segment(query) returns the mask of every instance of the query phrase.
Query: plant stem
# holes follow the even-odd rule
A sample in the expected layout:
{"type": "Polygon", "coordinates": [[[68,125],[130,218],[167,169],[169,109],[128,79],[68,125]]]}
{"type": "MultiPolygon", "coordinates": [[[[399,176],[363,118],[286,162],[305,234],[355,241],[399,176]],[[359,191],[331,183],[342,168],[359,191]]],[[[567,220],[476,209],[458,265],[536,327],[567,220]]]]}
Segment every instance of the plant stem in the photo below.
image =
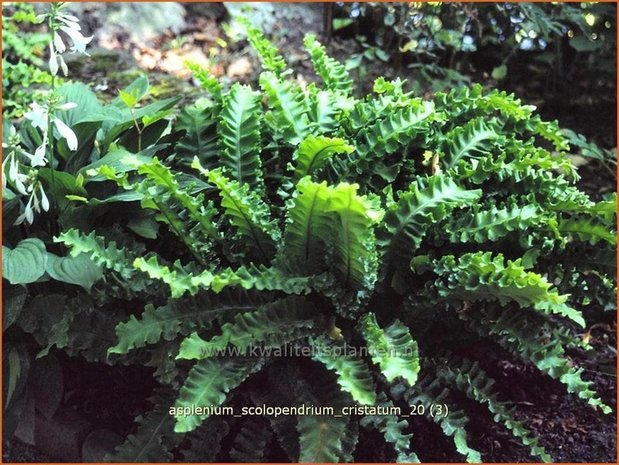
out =
{"type": "MultiPolygon", "coordinates": [[[[56,211],[57,207],[55,185],[54,149],[53,121],[52,106],[53,96],[55,95],[56,79],[54,74],[51,75],[51,90],[48,99],[48,109],[47,118],[48,132],[47,130],[48,138],[48,155],[50,170],[50,178],[51,195],[52,211],[56,211]]],[[[49,24],[51,34],[52,44],[54,43],[56,32],[54,27],[56,8],[52,3],[49,24]]]]}
{"type": "Polygon", "coordinates": [[[130,111],[133,119],[134,125],[138,134],[138,152],[142,152],[142,129],[141,129],[137,120],[135,116],[134,108],[130,108],[130,111]]]}

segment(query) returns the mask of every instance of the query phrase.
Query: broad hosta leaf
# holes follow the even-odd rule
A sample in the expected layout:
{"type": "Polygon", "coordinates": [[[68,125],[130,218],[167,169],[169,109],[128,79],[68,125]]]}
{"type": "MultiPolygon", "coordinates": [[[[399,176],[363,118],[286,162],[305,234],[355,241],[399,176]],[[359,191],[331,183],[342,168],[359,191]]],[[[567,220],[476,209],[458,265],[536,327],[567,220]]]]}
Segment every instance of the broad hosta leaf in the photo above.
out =
{"type": "Polygon", "coordinates": [[[86,254],[81,254],[76,256],[64,257],[59,257],[49,253],[46,265],[46,270],[50,277],[56,280],[71,284],[79,285],[89,292],[92,286],[103,276],[102,266],[98,265],[86,254]]]}
{"type": "Polygon", "coordinates": [[[19,242],[16,247],[12,249],[6,246],[2,245],[2,277],[12,284],[27,284],[35,282],[45,274],[48,257],[44,243],[40,239],[30,238],[19,242]]]}

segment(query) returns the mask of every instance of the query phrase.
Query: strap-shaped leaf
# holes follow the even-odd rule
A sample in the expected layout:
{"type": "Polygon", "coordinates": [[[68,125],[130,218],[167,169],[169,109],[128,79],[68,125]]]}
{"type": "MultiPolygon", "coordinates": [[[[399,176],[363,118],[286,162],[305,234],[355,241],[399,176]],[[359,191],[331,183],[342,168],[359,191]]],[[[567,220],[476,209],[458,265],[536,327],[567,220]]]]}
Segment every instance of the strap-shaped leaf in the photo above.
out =
{"type": "MultiPolygon", "coordinates": [[[[396,463],[421,463],[415,452],[411,451],[412,434],[407,434],[404,432],[409,426],[408,422],[394,415],[366,415],[361,420],[361,425],[366,428],[371,427],[380,431],[387,442],[392,444],[397,454],[396,463]]],[[[379,406],[386,408],[390,408],[394,406],[392,401],[387,399],[385,393],[379,393],[379,406]]]]}
{"type": "Polygon", "coordinates": [[[269,261],[275,250],[275,243],[279,237],[279,230],[270,218],[270,209],[260,198],[257,192],[250,189],[248,184],[241,185],[238,181],[230,180],[220,169],[212,170],[203,170],[196,158],[192,166],[200,171],[217,189],[221,198],[221,206],[225,209],[225,214],[238,233],[246,242],[248,246],[256,250],[262,260],[269,261]]]}
{"type": "Polygon", "coordinates": [[[267,443],[273,435],[264,417],[249,417],[243,424],[239,433],[234,440],[233,448],[230,452],[230,456],[235,462],[254,463],[263,461],[267,450],[267,443]]]}
{"type": "Polygon", "coordinates": [[[279,269],[274,267],[268,268],[262,265],[258,267],[251,265],[247,267],[240,267],[235,270],[229,268],[219,271],[206,270],[198,274],[193,274],[189,272],[181,265],[179,261],[175,262],[172,269],[166,265],[161,265],[155,255],[147,259],[139,258],[134,261],[134,267],[146,273],[153,279],[161,280],[170,287],[172,297],[177,298],[188,292],[193,295],[202,290],[212,289],[216,294],[229,286],[239,286],[245,289],[270,290],[277,290],[292,294],[305,294],[310,292],[314,283],[321,283],[322,276],[299,277],[288,275],[279,269]]]}
{"type": "Polygon", "coordinates": [[[184,133],[177,142],[175,147],[178,154],[185,158],[188,162],[197,156],[200,161],[206,168],[210,169],[216,167],[218,159],[217,119],[212,108],[203,109],[195,105],[184,108],[177,117],[176,128],[177,131],[184,131],[184,133]]]}
{"type": "Polygon", "coordinates": [[[475,151],[486,150],[489,148],[489,142],[498,137],[498,131],[488,123],[486,118],[479,118],[470,121],[463,126],[455,129],[446,135],[445,157],[443,161],[447,169],[454,166],[464,157],[475,151]]]}
{"type": "Polygon", "coordinates": [[[529,204],[524,206],[512,205],[502,208],[498,208],[494,205],[483,207],[473,206],[470,212],[465,212],[450,220],[446,226],[450,241],[463,243],[474,242],[480,243],[492,241],[496,241],[514,231],[523,231],[530,227],[538,225],[543,219],[539,207],[529,204]]]}
{"type": "Polygon", "coordinates": [[[143,417],[138,418],[139,426],[137,432],[129,435],[124,443],[117,447],[114,452],[106,456],[106,460],[113,462],[125,462],[129,463],[144,462],[157,462],[163,459],[172,460],[171,450],[182,441],[183,435],[174,434],[174,417],[170,415],[169,410],[173,400],[163,396],[157,395],[152,400],[154,404],[153,409],[143,417]]]}
{"type": "Polygon", "coordinates": [[[337,219],[333,223],[333,245],[336,257],[335,271],[340,280],[346,285],[358,290],[366,288],[372,288],[376,279],[377,262],[376,243],[374,231],[374,225],[382,219],[384,212],[380,207],[377,199],[357,195],[358,185],[354,184],[341,183],[333,189],[329,210],[337,214],[337,219]]]}
{"type": "Polygon", "coordinates": [[[272,73],[266,72],[261,74],[260,79],[260,86],[268,97],[269,103],[272,110],[265,115],[266,121],[276,133],[280,133],[285,143],[292,145],[296,145],[302,141],[309,133],[310,128],[308,115],[309,111],[305,95],[297,83],[287,80],[280,80],[272,73]]]}
{"type": "Polygon", "coordinates": [[[445,218],[454,208],[467,205],[471,205],[481,197],[481,190],[466,190],[459,186],[449,177],[445,175],[436,175],[426,179],[424,184],[418,181],[411,184],[409,190],[403,193],[398,201],[387,210],[384,221],[384,230],[379,233],[379,238],[385,249],[387,261],[396,260],[399,264],[411,259],[414,252],[419,246],[429,227],[433,224],[445,218]]]}
{"type": "Polygon", "coordinates": [[[431,377],[426,375],[419,380],[415,387],[406,389],[402,392],[401,387],[397,385],[397,390],[392,389],[392,393],[396,397],[403,397],[408,405],[424,406],[424,416],[432,420],[440,426],[445,435],[452,437],[457,452],[465,456],[468,463],[481,463],[481,454],[475,449],[469,446],[467,432],[465,428],[469,421],[468,417],[464,411],[456,408],[450,398],[450,391],[435,377],[431,377]],[[445,415],[431,414],[432,410],[431,405],[449,405],[449,413],[445,415]]]}
{"type": "Polygon", "coordinates": [[[379,326],[373,313],[366,313],[360,321],[361,331],[368,345],[368,349],[374,363],[380,367],[382,373],[389,382],[393,382],[397,378],[403,378],[412,386],[416,382],[420,368],[418,348],[407,327],[396,319],[384,329],[379,326]]]}
{"type": "Polygon", "coordinates": [[[495,383],[493,379],[488,377],[485,371],[481,370],[478,363],[465,359],[451,357],[446,364],[437,366],[437,375],[455,386],[462,391],[470,398],[480,403],[485,404],[493,415],[493,420],[504,425],[511,433],[530,449],[532,455],[538,457],[545,462],[552,462],[552,458],[539,443],[539,439],[532,434],[514,415],[514,409],[508,407],[502,402],[497,399],[497,395],[492,388],[495,383]]]}
{"type": "Polygon", "coordinates": [[[316,265],[324,262],[324,243],[329,239],[330,231],[330,224],[333,218],[329,210],[331,194],[331,189],[326,182],[315,183],[308,176],[301,179],[296,185],[296,189],[291,200],[287,204],[287,210],[286,227],[284,237],[284,256],[293,264],[298,262],[310,272],[317,269],[316,265]]]}
{"type": "Polygon", "coordinates": [[[221,406],[226,400],[228,392],[238,386],[251,374],[259,369],[262,365],[260,360],[249,357],[237,357],[233,358],[220,358],[199,360],[190,371],[181,390],[174,406],[175,410],[176,424],[174,430],[178,433],[185,433],[196,429],[209,415],[209,411],[196,412],[196,407],[214,407],[221,406]]]}
{"type": "Polygon", "coordinates": [[[313,359],[322,363],[329,369],[335,371],[338,383],[344,391],[350,393],[354,400],[365,405],[373,405],[376,400],[376,395],[374,383],[370,372],[365,362],[361,359],[352,355],[345,353],[344,347],[331,343],[323,336],[312,340],[313,350],[313,359]]]}
{"type": "Polygon", "coordinates": [[[565,356],[563,347],[559,341],[549,338],[547,332],[532,331],[533,326],[524,313],[504,311],[491,305],[484,309],[480,320],[468,320],[469,327],[483,337],[489,337],[495,340],[507,350],[520,355],[523,359],[531,361],[539,370],[560,381],[566,385],[568,392],[576,394],[594,408],[598,408],[604,413],[609,413],[613,410],[603,403],[594,390],[591,389],[593,383],[582,379],[583,368],[575,368],[570,360],[565,356]]]}
{"type": "Polygon", "coordinates": [[[179,334],[187,335],[192,331],[209,329],[215,320],[224,316],[253,310],[264,304],[263,299],[257,296],[250,296],[243,292],[224,292],[214,295],[202,293],[195,296],[169,300],[164,306],[156,307],[148,303],[139,320],[133,314],[128,321],[119,323],[116,327],[116,333],[118,337],[118,344],[108,350],[108,354],[124,354],[133,349],[156,343],[162,339],[168,341],[175,339],[179,334]]]}
{"type": "Polygon", "coordinates": [[[115,241],[110,241],[106,244],[105,238],[96,235],[94,231],[86,235],[80,232],[76,229],[69,229],[58,236],[54,238],[54,242],[62,243],[70,249],[71,256],[76,257],[83,253],[90,257],[95,263],[116,272],[124,279],[129,279],[133,277],[136,272],[132,263],[136,255],[142,252],[139,248],[130,252],[126,249],[118,246],[115,241]]]}
{"type": "Polygon", "coordinates": [[[300,415],[297,418],[297,428],[299,435],[300,454],[299,459],[299,463],[335,463],[339,462],[339,456],[342,445],[342,438],[345,432],[347,423],[347,419],[328,416],[300,415]]]}
{"type": "Polygon", "coordinates": [[[247,37],[252,47],[257,53],[261,61],[263,68],[273,73],[278,76],[281,76],[285,71],[287,66],[285,61],[277,49],[263,34],[258,28],[254,27],[248,19],[240,16],[235,19],[240,22],[245,28],[247,33],[247,37]]]}
{"type": "Polygon", "coordinates": [[[558,221],[558,229],[560,232],[587,242],[593,245],[601,241],[604,241],[613,246],[615,246],[617,242],[617,233],[598,221],[582,217],[577,217],[558,221]]]}
{"type": "Polygon", "coordinates": [[[313,65],[317,73],[322,79],[327,89],[341,92],[347,95],[352,93],[352,86],[353,82],[346,68],[340,63],[327,55],[325,48],[316,39],[315,35],[311,34],[307,34],[304,39],[304,44],[306,49],[310,55],[313,65]]]}
{"type": "Polygon", "coordinates": [[[319,170],[328,160],[332,155],[345,153],[349,154],[354,151],[354,147],[341,138],[332,138],[321,136],[308,135],[300,144],[298,148],[293,155],[293,163],[295,166],[294,179],[298,180],[319,170]]]}
{"type": "Polygon", "coordinates": [[[260,157],[260,130],[261,114],[260,95],[249,87],[236,83],[224,98],[221,112],[219,116],[219,125],[218,132],[221,149],[220,155],[221,163],[229,175],[241,185],[247,183],[254,189],[263,187],[260,157]]]}
{"type": "Polygon", "coordinates": [[[143,205],[149,207],[148,203],[154,203],[156,208],[169,218],[173,215],[178,219],[173,222],[175,232],[189,245],[199,242],[204,238],[221,240],[213,222],[215,211],[213,205],[205,203],[203,194],[191,195],[189,189],[181,187],[177,176],[166,166],[155,157],[151,162],[141,164],[138,168],[138,173],[144,175],[151,183],[136,188],[136,190],[151,193],[142,200],[143,205]],[[162,209],[163,195],[154,196],[152,190],[152,183],[162,189],[165,194],[170,196],[178,202],[180,208],[174,208],[173,204],[162,209]],[[188,219],[196,224],[203,236],[197,236],[191,225],[187,225],[188,219]],[[168,213],[171,209],[173,211],[172,215],[168,213]]]}
{"type": "Polygon", "coordinates": [[[236,347],[238,354],[245,354],[250,347],[260,345],[264,347],[278,347],[302,336],[311,334],[314,324],[315,308],[302,297],[291,296],[263,306],[259,310],[237,314],[232,322],[225,323],[221,329],[221,334],[212,338],[207,342],[194,333],[182,342],[177,359],[201,359],[211,357],[221,353],[230,345],[236,347]]]}
{"type": "Polygon", "coordinates": [[[453,256],[446,256],[435,262],[434,271],[445,279],[437,281],[435,285],[440,295],[444,297],[473,301],[485,300],[498,301],[503,305],[513,301],[524,307],[532,307],[545,313],[554,313],[570,319],[584,327],[585,322],[581,313],[565,304],[568,296],[559,294],[544,277],[534,272],[525,270],[520,259],[515,261],[505,260],[502,254],[492,257],[492,252],[478,252],[463,255],[457,259],[453,256]]]}

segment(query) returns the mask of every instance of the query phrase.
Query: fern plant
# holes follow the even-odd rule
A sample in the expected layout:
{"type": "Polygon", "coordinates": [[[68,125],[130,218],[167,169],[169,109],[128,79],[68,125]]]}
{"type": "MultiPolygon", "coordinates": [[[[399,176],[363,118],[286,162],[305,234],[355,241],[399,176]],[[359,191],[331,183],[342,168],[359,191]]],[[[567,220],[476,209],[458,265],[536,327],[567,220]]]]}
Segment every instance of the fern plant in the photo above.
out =
{"type": "Polygon", "coordinates": [[[277,50],[248,24],[248,36],[263,62],[259,91],[236,83],[227,89],[201,71],[195,72],[209,98],[182,110],[160,158],[126,157],[123,170],[103,164],[89,174],[113,182],[143,208],[149,218],[163,224],[159,239],[170,247],[122,246],[94,231],[66,230],[55,239],[77,255],[85,253],[106,270],[106,281],[115,283],[112,295],[129,297],[133,311],[116,326],[117,341],[108,351],[109,360],[132,361],[148,359],[161,386],[134,434],[108,458],[115,461],[216,460],[260,461],[280,450],[292,461],[331,462],[364,459],[355,455],[360,428],[379,431],[397,462],[416,462],[414,431],[407,419],[412,410],[438,424],[465,461],[480,462],[484,456],[468,442],[467,408],[457,400],[463,395],[481,404],[539,460],[552,460],[477,362],[459,354],[474,342],[491,341],[513,356],[536,366],[540,373],[556,379],[595,410],[611,412],[565,354],[566,348],[586,347],[576,333],[586,324],[581,310],[595,295],[610,302],[615,289],[614,262],[616,196],[595,203],[574,185],[579,176],[566,155],[570,148],[555,123],[545,122],[513,96],[499,91],[483,92],[480,86],[452,91],[428,101],[405,92],[403,81],[376,80],[373,94],[358,98],[344,67],[329,57],[312,35],[304,41],[322,85],[302,85],[292,78],[277,50]],[[336,415],[218,415],[216,407],[280,407],[302,406],[334,407],[336,415]],[[336,414],[353,405],[359,415],[336,414]]]}

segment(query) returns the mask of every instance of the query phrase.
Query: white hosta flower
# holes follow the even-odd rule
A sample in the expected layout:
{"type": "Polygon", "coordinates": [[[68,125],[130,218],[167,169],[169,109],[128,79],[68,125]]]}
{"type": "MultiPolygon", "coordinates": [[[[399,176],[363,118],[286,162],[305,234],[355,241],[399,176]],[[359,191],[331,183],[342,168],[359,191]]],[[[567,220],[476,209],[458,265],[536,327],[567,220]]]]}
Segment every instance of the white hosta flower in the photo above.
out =
{"type": "Polygon", "coordinates": [[[44,211],[49,211],[50,203],[49,205],[49,200],[43,189],[43,187],[41,183],[39,183],[40,192],[41,198],[41,207],[42,207],[44,211]]]}
{"type": "Polygon", "coordinates": [[[40,181],[36,181],[28,186],[29,198],[24,209],[24,211],[17,219],[14,224],[19,225],[25,221],[31,225],[34,221],[34,213],[38,214],[42,211],[49,211],[50,204],[48,198],[43,189],[43,187],[40,181]]]}
{"type": "Polygon", "coordinates": [[[57,58],[60,56],[56,54],[53,46],[51,42],[49,45],[50,50],[49,67],[50,73],[54,76],[56,76],[58,72],[59,68],[58,62],[57,58]]]}
{"type": "Polygon", "coordinates": [[[34,214],[32,206],[32,202],[33,196],[31,195],[26,206],[24,211],[16,220],[14,224],[14,225],[18,225],[24,223],[22,222],[26,221],[30,224],[32,224],[34,220],[34,214]]]}
{"type": "MultiPolygon", "coordinates": [[[[47,164],[46,153],[48,141],[48,127],[49,109],[34,102],[31,106],[31,110],[23,116],[31,122],[32,126],[41,130],[43,134],[43,141],[32,156],[27,155],[30,160],[31,166],[44,166],[47,164]]],[[[61,137],[66,140],[68,148],[72,151],[78,150],[78,142],[77,137],[73,130],[60,119],[52,115],[51,120],[61,137]]],[[[67,111],[77,107],[77,103],[68,102],[57,107],[56,110],[67,111]]]]}
{"type": "Polygon", "coordinates": [[[71,23],[75,26],[60,26],[60,30],[62,30],[71,40],[73,44],[72,48],[69,51],[72,53],[82,53],[88,55],[86,51],[86,45],[92,42],[93,36],[85,37],[80,31],[79,25],[75,23],[71,23]]]}
{"type": "Polygon", "coordinates": [[[34,155],[24,154],[29,158],[31,167],[43,166],[47,166],[46,150],[48,142],[48,135],[46,131],[43,135],[43,140],[41,144],[35,151],[34,155]]]}
{"type": "Polygon", "coordinates": [[[63,122],[58,118],[54,118],[53,122],[56,128],[60,134],[62,138],[65,138],[68,146],[71,151],[77,150],[78,146],[78,141],[76,136],[72,129],[63,122]]]}
{"type": "Polygon", "coordinates": [[[39,105],[39,104],[35,102],[31,104],[31,110],[25,113],[24,117],[30,121],[33,127],[38,128],[45,132],[47,131],[48,117],[48,108],[39,105]]]}
{"type": "MultiPolygon", "coordinates": [[[[62,53],[66,51],[66,47],[63,41],[61,36],[59,34],[55,34],[53,40],[53,46],[55,50],[55,52],[60,53],[62,53]]],[[[52,46],[51,42],[49,46],[52,46]]]]}

